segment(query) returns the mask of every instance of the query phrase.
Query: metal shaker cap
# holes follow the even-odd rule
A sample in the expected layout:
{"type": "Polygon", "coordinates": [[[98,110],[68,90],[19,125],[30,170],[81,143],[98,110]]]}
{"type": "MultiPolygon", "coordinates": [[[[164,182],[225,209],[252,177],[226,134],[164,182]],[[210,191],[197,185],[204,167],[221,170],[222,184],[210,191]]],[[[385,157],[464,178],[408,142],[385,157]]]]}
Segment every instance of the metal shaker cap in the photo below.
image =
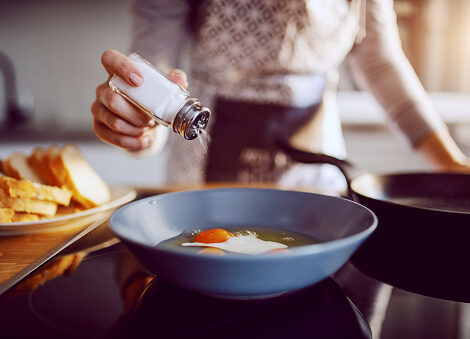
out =
{"type": "Polygon", "coordinates": [[[179,134],[183,135],[186,140],[192,140],[196,138],[200,135],[203,130],[205,130],[208,124],[211,112],[208,108],[201,105],[198,99],[192,98],[187,100],[186,104],[180,109],[176,115],[172,125],[173,131],[179,134]]]}

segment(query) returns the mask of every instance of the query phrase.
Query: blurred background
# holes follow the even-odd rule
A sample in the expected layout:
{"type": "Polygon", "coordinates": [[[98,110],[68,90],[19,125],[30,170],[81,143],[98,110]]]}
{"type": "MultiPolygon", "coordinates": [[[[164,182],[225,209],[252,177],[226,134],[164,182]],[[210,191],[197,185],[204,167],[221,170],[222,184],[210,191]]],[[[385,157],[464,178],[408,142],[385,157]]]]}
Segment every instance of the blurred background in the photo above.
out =
{"type": "MultiPolygon", "coordinates": [[[[0,21],[0,51],[13,61],[20,103],[24,107],[35,111],[31,118],[37,126],[49,126],[52,121],[62,128],[71,129],[89,129],[90,117],[87,113],[94,93],[89,90],[103,80],[104,73],[98,60],[103,49],[112,48],[125,52],[129,50],[131,29],[132,25],[130,11],[131,0],[83,0],[78,2],[70,0],[21,1],[1,0],[0,21]]],[[[427,90],[434,92],[451,92],[470,93],[470,45],[467,40],[470,33],[470,1],[464,0],[396,0],[395,4],[403,46],[407,55],[427,90]]],[[[347,78],[347,70],[340,89],[354,90],[354,84],[347,78]]],[[[0,103],[4,107],[5,99],[2,95],[0,103]]]]}
{"type": "MultiPolygon", "coordinates": [[[[0,123],[0,158],[5,158],[13,151],[29,152],[36,146],[73,142],[77,144],[95,169],[107,182],[140,186],[160,185],[164,183],[165,153],[149,158],[133,158],[124,152],[99,142],[93,134],[90,106],[94,99],[94,89],[108,77],[100,65],[100,55],[106,49],[113,48],[125,53],[129,51],[132,22],[130,12],[131,0],[48,0],[44,1],[24,0],[20,1],[0,0],[0,123]]],[[[395,5],[404,49],[425,87],[429,91],[439,113],[464,151],[470,155],[470,0],[396,0],[395,5]]],[[[358,92],[344,65],[342,72],[338,101],[350,160],[363,170],[383,172],[399,170],[429,169],[428,165],[385,127],[381,109],[367,93],[358,92]]],[[[459,305],[430,298],[411,296],[405,292],[396,290],[384,328],[384,338],[470,338],[470,326],[468,305],[459,305]],[[431,326],[438,321],[446,331],[441,333],[431,326]],[[456,322],[456,316],[464,320],[456,322]],[[414,319],[411,328],[409,319],[414,319]]]]}
{"type": "MultiPolygon", "coordinates": [[[[116,163],[126,162],[126,166],[111,173],[97,160],[98,170],[111,182],[126,181],[133,184],[159,184],[164,182],[161,170],[165,160],[165,154],[151,159],[135,159],[129,162],[128,156],[110,146],[95,144],[96,139],[93,134],[90,107],[94,97],[94,88],[107,77],[99,61],[103,50],[113,48],[123,52],[129,52],[132,24],[130,12],[131,0],[64,0],[24,1],[0,0],[0,59],[2,67],[0,87],[0,118],[2,129],[0,156],[8,152],[5,143],[27,141],[50,141],[52,137],[59,143],[68,140],[80,140],[93,146],[85,150],[92,159],[99,158],[103,147],[109,149],[108,157],[116,156],[116,163]],[[18,110],[20,119],[9,120],[7,101],[18,110]],[[17,131],[26,130],[26,135],[17,131]]],[[[466,130],[470,120],[470,46],[467,39],[470,34],[470,0],[396,0],[395,5],[404,49],[425,87],[430,93],[440,114],[448,124],[460,145],[466,150],[470,144],[470,133],[466,130]]],[[[396,142],[396,137],[383,126],[384,119],[380,108],[369,94],[357,91],[344,65],[338,98],[350,160],[361,168],[378,171],[428,168],[427,164],[412,152],[403,141],[396,142]],[[385,152],[388,157],[376,157],[385,152]]]]}

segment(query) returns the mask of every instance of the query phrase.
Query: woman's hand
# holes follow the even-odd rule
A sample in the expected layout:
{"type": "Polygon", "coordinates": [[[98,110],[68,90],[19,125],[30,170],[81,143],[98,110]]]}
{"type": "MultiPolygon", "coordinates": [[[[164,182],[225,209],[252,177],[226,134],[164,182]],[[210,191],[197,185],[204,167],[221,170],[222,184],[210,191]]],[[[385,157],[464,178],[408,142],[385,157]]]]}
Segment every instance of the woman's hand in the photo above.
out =
{"type": "MultiPolygon", "coordinates": [[[[91,111],[94,119],[94,130],[97,137],[103,141],[126,149],[135,151],[149,148],[154,142],[152,130],[156,123],[123,97],[115,92],[109,87],[108,82],[110,77],[115,74],[128,82],[130,86],[139,87],[145,80],[142,74],[132,61],[122,54],[114,50],[106,50],[101,57],[101,61],[109,76],[108,80],[96,88],[96,98],[91,107],[91,111]]],[[[186,88],[188,86],[185,73],[180,70],[174,69],[167,74],[172,81],[186,88]]]]}
{"type": "Polygon", "coordinates": [[[445,131],[441,131],[432,133],[424,139],[418,147],[418,151],[432,164],[439,170],[466,173],[470,173],[470,160],[460,149],[450,135],[450,134],[445,131]]]}

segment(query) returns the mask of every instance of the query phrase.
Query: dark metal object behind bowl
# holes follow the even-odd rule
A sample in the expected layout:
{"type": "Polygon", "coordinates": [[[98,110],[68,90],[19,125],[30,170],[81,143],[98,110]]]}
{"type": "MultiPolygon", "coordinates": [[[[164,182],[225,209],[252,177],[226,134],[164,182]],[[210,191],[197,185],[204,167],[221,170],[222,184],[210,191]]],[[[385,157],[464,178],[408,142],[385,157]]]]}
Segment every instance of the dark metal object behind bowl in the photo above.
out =
{"type": "Polygon", "coordinates": [[[2,132],[10,130],[16,130],[21,127],[24,127],[31,119],[31,112],[20,106],[20,102],[17,89],[16,76],[12,60],[4,53],[0,50],[0,68],[1,78],[3,78],[4,97],[5,109],[4,116],[0,115],[0,129],[2,132]]]}
{"type": "Polygon", "coordinates": [[[279,142],[279,147],[294,160],[304,163],[329,163],[339,168],[346,178],[350,198],[368,207],[377,215],[379,223],[376,231],[352,257],[352,261],[360,270],[376,279],[400,288],[429,296],[470,303],[470,276],[467,271],[469,257],[470,223],[470,175],[447,173],[398,173],[385,175],[371,174],[363,174],[353,178],[350,176],[352,165],[346,161],[322,154],[305,152],[294,148],[284,142],[279,142]]]}

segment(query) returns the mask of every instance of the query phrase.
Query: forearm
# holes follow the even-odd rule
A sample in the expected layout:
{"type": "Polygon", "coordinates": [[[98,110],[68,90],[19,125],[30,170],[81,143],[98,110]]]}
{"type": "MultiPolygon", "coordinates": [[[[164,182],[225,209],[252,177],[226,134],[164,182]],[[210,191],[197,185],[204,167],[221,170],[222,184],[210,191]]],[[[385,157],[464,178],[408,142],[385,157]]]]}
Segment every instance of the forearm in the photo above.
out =
{"type": "Polygon", "coordinates": [[[367,34],[365,39],[352,50],[349,60],[351,69],[360,87],[371,92],[387,114],[388,122],[394,129],[399,130],[408,141],[412,147],[416,148],[429,134],[435,132],[444,133],[447,129],[435,110],[417,76],[403,52],[401,46],[391,0],[369,0],[367,4],[367,34]]]}
{"type": "Polygon", "coordinates": [[[443,170],[468,171],[469,166],[467,158],[458,147],[449,133],[447,128],[435,110],[429,98],[405,55],[401,47],[392,0],[367,0],[367,37],[352,50],[350,61],[353,72],[356,76],[361,86],[371,91],[384,109],[392,126],[397,127],[408,140],[411,146],[426,158],[436,169],[443,170]]]}

